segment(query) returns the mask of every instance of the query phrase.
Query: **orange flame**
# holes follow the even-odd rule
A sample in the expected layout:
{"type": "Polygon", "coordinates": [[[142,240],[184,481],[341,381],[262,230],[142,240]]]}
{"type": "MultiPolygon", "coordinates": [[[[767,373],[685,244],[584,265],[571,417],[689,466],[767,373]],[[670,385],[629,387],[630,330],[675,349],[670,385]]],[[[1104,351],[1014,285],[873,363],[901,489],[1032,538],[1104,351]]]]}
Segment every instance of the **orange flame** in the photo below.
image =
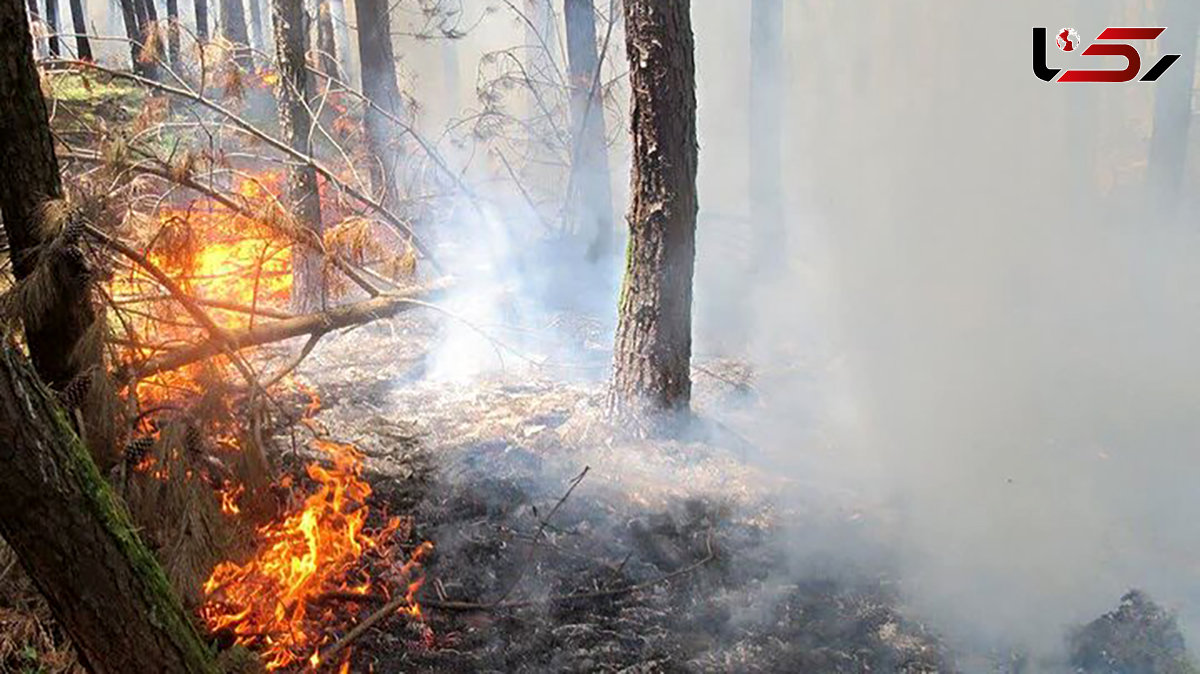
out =
{"type": "MultiPolygon", "coordinates": [[[[319,486],[300,506],[282,519],[259,528],[260,551],[245,565],[227,561],[217,566],[203,588],[209,598],[200,613],[211,630],[231,630],[237,643],[260,650],[268,669],[278,669],[306,659],[326,643],[328,628],[335,625],[333,608],[315,606],[323,593],[343,591],[370,593],[374,587],[361,566],[364,553],[374,551],[385,556],[400,519],[395,517],[380,531],[371,535],[364,530],[369,508],[364,504],[371,491],[369,484],[361,479],[362,455],[351,446],[318,439],[316,446],[330,457],[331,468],[314,463],[307,467],[308,476],[319,486]]],[[[416,572],[424,546],[403,566],[409,577],[416,572]]],[[[414,600],[406,610],[415,617],[421,613],[414,600]]],[[[418,584],[410,589],[411,599],[418,584]]]]}

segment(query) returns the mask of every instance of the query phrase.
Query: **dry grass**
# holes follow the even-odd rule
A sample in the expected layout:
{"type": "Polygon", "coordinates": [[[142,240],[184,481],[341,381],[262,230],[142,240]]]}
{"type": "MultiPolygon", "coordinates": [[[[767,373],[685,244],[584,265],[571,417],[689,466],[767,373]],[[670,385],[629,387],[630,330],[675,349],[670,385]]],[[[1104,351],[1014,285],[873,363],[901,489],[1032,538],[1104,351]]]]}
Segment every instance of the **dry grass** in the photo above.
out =
{"type": "Polygon", "coordinates": [[[47,606],[19,565],[13,551],[0,540],[0,674],[65,674],[80,674],[84,672],[66,635],[53,619],[47,606]]]}

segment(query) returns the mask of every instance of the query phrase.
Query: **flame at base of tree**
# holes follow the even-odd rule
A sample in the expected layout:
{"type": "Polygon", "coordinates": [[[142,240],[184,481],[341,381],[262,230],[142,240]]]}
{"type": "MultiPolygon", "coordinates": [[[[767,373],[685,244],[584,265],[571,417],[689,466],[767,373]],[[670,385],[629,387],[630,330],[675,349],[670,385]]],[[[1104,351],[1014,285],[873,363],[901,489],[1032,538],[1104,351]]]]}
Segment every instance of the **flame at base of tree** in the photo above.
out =
{"type": "MultiPolygon", "coordinates": [[[[369,484],[361,478],[362,456],[353,446],[318,440],[316,446],[327,454],[333,465],[329,468],[314,462],[307,467],[307,474],[318,486],[300,507],[259,529],[259,551],[244,565],[226,561],[216,567],[204,587],[208,599],[200,613],[210,630],[231,632],[237,643],[260,652],[268,669],[276,669],[302,662],[315,662],[320,649],[330,641],[330,631],[346,622],[336,602],[320,602],[322,595],[333,592],[373,593],[387,591],[377,587],[366,569],[365,556],[369,554],[385,560],[400,551],[392,542],[401,520],[393,516],[380,531],[367,531],[369,484]]],[[[402,610],[415,618],[421,615],[414,596],[421,583],[420,560],[433,546],[427,542],[418,547],[400,569],[410,606],[402,610]]]]}

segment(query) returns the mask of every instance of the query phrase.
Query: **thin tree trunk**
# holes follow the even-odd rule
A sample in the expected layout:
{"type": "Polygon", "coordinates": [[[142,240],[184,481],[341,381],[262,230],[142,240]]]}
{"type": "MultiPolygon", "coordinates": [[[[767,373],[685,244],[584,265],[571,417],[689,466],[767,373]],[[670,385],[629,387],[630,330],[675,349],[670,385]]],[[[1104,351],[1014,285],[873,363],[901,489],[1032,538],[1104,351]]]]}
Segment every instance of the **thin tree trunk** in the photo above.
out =
{"type": "Polygon", "coordinates": [[[88,270],[83,255],[57,255],[40,268],[37,251],[43,240],[40,211],[48,200],[62,198],[63,191],[38,75],[33,62],[29,28],[23,4],[18,0],[0,0],[0,46],[0,174],[6,176],[0,182],[0,209],[16,278],[23,281],[36,271],[49,273],[49,287],[39,298],[40,310],[29,307],[24,317],[26,340],[38,371],[51,386],[60,390],[87,369],[99,366],[98,353],[87,356],[93,350],[77,348],[96,320],[87,288],[88,270]]]}
{"type": "Polygon", "coordinates": [[[338,64],[338,55],[333,24],[332,10],[330,0],[320,0],[318,4],[317,37],[317,46],[321,71],[341,81],[341,70],[338,64]]]}
{"type": "Polygon", "coordinates": [[[1183,55],[1156,84],[1154,126],[1150,144],[1148,164],[1148,179],[1152,195],[1160,205],[1174,210],[1178,203],[1186,169],[1189,130],[1192,113],[1192,103],[1197,41],[1197,32],[1200,27],[1200,4],[1193,0],[1167,0],[1161,25],[1169,27],[1159,40],[1162,53],[1174,53],[1183,55]]]}
{"type": "Polygon", "coordinates": [[[626,0],[624,4],[631,101],[632,168],[627,264],[619,307],[611,404],[616,413],[650,410],[686,410],[690,403],[691,311],[695,249],[697,148],[694,52],[689,0],[626,0]]]}
{"type": "Polygon", "coordinates": [[[168,19],[167,30],[167,47],[170,66],[176,73],[180,72],[182,60],[179,15],[178,0],[166,0],[166,6],[168,19]]]}
{"type": "MultiPolygon", "coordinates": [[[[306,35],[302,0],[272,0],[272,13],[279,79],[277,90],[280,124],[284,139],[293,149],[306,155],[311,155],[311,116],[305,103],[311,96],[308,71],[305,63],[306,35]]],[[[326,292],[320,257],[302,246],[293,246],[293,280],[291,300],[293,310],[304,313],[323,309],[326,303],[326,292]]],[[[320,238],[323,229],[317,175],[312,166],[296,166],[289,170],[288,205],[299,226],[311,229],[320,238]]]]}
{"type": "MultiPolygon", "coordinates": [[[[41,14],[37,0],[27,0],[29,16],[29,21],[33,24],[42,22],[41,14]]],[[[33,43],[36,55],[40,58],[45,56],[47,47],[45,39],[35,39],[33,43]]]]}
{"type": "MultiPolygon", "coordinates": [[[[343,73],[347,78],[354,72],[359,70],[353,61],[354,55],[351,45],[348,24],[348,19],[344,0],[330,0],[332,17],[336,36],[336,41],[340,46],[340,54],[343,73]]],[[[349,80],[344,80],[352,84],[349,80]]]]}
{"type": "Polygon", "coordinates": [[[750,41],[751,63],[749,83],[749,174],[750,216],[759,263],[768,274],[780,267],[784,250],[785,232],[783,225],[782,176],[782,114],[784,85],[783,70],[783,0],[752,0],[750,41]]]}
{"type": "Polygon", "coordinates": [[[567,195],[569,217],[574,229],[589,239],[587,258],[592,261],[607,258],[612,251],[613,231],[612,200],[603,104],[599,90],[596,21],[593,0],[564,0],[572,124],[572,174],[569,182],[573,192],[567,195]]]}
{"type": "Polygon", "coordinates": [[[83,0],[70,0],[69,4],[72,13],[73,29],[75,34],[77,55],[78,59],[89,60],[93,60],[93,55],[89,38],[88,39],[86,30],[87,16],[83,6],[83,0]]]}
{"type": "MultiPolygon", "coordinates": [[[[0,345],[0,432],[6,438],[0,449],[0,531],[47,602],[58,623],[67,631],[85,668],[92,673],[170,672],[215,674],[217,668],[150,550],[142,543],[123,505],[118,501],[41,383],[6,337],[0,345]]],[[[3,0],[3,4],[19,4],[19,0],[3,0]]]]}
{"type": "Polygon", "coordinates": [[[260,0],[246,0],[250,12],[251,44],[255,49],[262,50],[266,49],[266,40],[264,34],[264,30],[260,0]]]}
{"type": "Polygon", "coordinates": [[[59,37],[58,5],[57,0],[46,0],[46,9],[45,16],[48,33],[48,44],[49,52],[52,57],[57,58],[61,56],[59,37]]]}
{"type": "Polygon", "coordinates": [[[242,0],[220,0],[220,20],[221,36],[234,45],[235,61],[242,70],[248,71],[252,69],[252,57],[248,48],[249,43],[247,27],[242,0]]]}
{"type": "MultiPolygon", "coordinates": [[[[363,93],[368,99],[393,116],[402,117],[404,107],[397,80],[390,28],[389,0],[357,0],[355,4],[359,39],[359,55],[363,93]]],[[[369,152],[372,158],[371,177],[373,191],[385,204],[394,200],[396,190],[395,168],[399,160],[399,152],[389,141],[396,136],[385,117],[376,110],[368,108],[364,114],[365,134],[369,152]]]]}
{"type": "Polygon", "coordinates": [[[208,42],[209,36],[209,26],[208,5],[207,0],[195,0],[193,5],[196,27],[196,32],[198,40],[202,45],[208,42]]]}

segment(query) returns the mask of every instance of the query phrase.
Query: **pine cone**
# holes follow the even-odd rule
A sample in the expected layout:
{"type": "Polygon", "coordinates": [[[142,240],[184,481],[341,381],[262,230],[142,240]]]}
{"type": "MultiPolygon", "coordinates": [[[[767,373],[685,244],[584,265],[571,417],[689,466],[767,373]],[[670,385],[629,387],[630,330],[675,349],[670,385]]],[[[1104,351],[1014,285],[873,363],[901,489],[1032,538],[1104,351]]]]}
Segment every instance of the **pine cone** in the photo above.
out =
{"type": "Polygon", "coordinates": [[[85,229],[85,224],[82,217],[77,213],[71,215],[68,219],[62,234],[65,241],[69,244],[73,244],[79,241],[83,236],[85,229]]]}
{"type": "Polygon", "coordinates": [[[123,451],[123,457],[127,466],[131,468],[136,466],[142,462],[146,457],[155,444],[155,438],[147,435],[131,439],[126,445],[123,451]]]}
{"type": "Polygon", "coordinates": [[[91,378],[89,374],[85,373],[76,376],[70,381],[64,389],[57,394],[60,403],[64,408],[71,409],[80,408],[83,404],[91,387],[91,378]]]}
{"type": "Polygon", "coordinates": [[[202,454],[203,444],[203,438],[196,425],[188,424],[185,429],[184,444],[185,451],[194,456],[202,454]]]}

